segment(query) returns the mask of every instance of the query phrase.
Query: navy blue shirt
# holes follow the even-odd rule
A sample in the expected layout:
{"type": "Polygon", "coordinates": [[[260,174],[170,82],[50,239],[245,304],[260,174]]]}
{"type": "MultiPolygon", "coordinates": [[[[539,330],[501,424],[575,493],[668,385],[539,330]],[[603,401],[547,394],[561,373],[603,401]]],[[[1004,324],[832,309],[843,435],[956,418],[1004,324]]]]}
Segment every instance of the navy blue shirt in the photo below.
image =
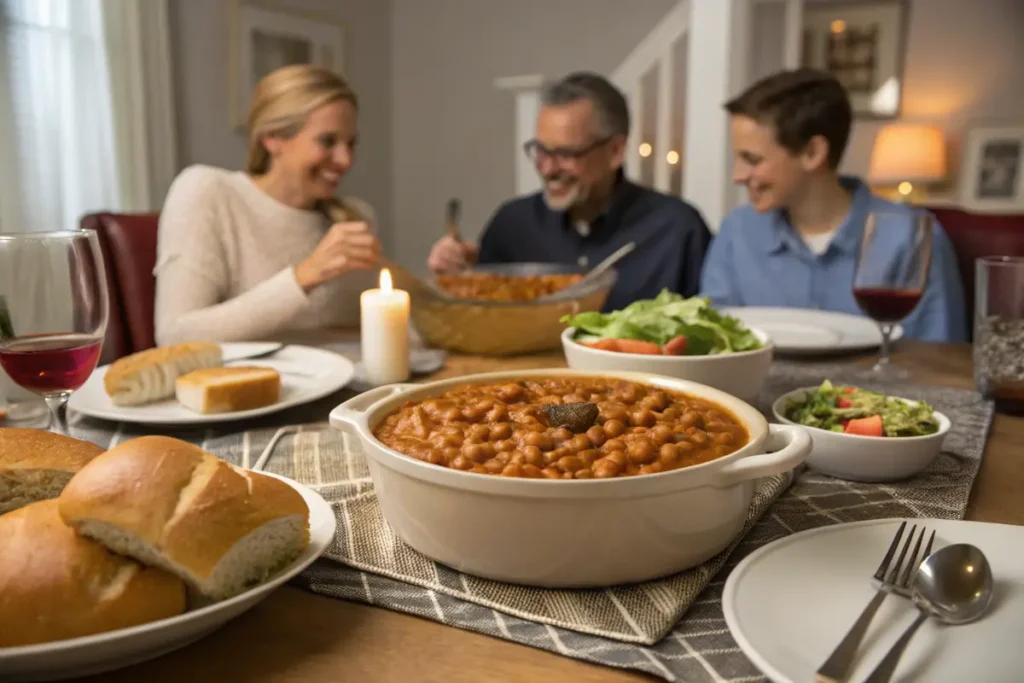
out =
{"type": "Polygon", "coordinates": [[[698,293],[704,257],[711,239],[711,233],[699,212],[681,199],[663,194],[621,179],[605,211],[589,225],[573,226],[566,212],[550,210],[540,192],[508,201],[499,208],[488,224],[481,239],[478,261],[483,264],[535,262],[571,264],[584,267],[594,266],[630,241],[637,247],[617,264],[618,279],[604,305],[604,311],[619,309],[637,300],[653,298],[664,288],[690,297],[698,293]]]}

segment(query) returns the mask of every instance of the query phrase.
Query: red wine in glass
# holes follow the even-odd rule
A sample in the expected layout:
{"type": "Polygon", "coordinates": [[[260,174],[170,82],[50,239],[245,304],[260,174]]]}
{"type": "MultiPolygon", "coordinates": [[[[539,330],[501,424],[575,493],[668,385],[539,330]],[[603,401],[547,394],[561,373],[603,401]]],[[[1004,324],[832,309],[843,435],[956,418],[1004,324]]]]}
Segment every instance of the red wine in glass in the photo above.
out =
{"type": "Polygon", "coordinates": [[[0,341],[0,364],[14,382],[26,389],[42,395],[73,392],[82,386],[95,368],[99,357],[102,340],[88,335],[72,333],[49,335],[33,335],[0,341]]]}
{"type": "Polygon", "coordinates": [[[860,308],[879,325],[882,341],[880,356],[873,369],[874,373],[896,376],[904,373],[889,367],[891,337],[894,326],[912,313],[922,298],[926,288],[931,261],[934,226],[934,217],[929,213],[911,207],[894,207],[872,212],[867,215],[858,253],[852,289],[853,296],[860,308]]]}
{"type": "Polygon", "coordinates": [[[853,294],[860,308],[870,317],[878,323],[897,323],[907,317],[917,305],[923,294],[922,290],[902,289],[895,289],[883,287],[860,287],[853,290],[853,294]]]}
{"type": "Polygon", "coordinates": [[[0,233],[0,322],[0,366],[15,384],[43,397],[51,413],[51,430],[67,434],[64,410],[70,395],[82,386],[96,367],[108,320],[108,295],[103,258],[97,234],[89,229],[68,231],[0,233]]]}

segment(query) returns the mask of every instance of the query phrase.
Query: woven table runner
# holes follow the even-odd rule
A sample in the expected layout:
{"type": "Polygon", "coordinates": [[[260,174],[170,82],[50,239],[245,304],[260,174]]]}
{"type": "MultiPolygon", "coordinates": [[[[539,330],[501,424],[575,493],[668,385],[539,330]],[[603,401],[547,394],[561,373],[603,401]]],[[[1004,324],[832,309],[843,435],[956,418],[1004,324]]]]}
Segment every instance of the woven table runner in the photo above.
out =
{"type": "MultiPolygon", "coordinates": [[[[697,568],[663,580],[604,590],[568,591],[518,587],[472,577],[426,559],[397,540],[381,514],[363,456],[355,442],[322,423],[305,425],[284,436],[275,446],[265,468],[313,487],[331,503],[338,517],[338,534],[324,557],[294,581],[301,586],[324,595],[376,605],[599,664],[643,671],[671,681],[760,681],[764,677],[741,652],[726,627],[721,605],[722,589],[730,569],[753,550],[798,531],[836,523],[874,519],[927,517],[962,519],[992,419],[992,405],[972,391],[908,385],[877,386],[858,381],[858,385],[925,400],[954,422],[941,454],[928,471],[909,481],[882,485],[847,482],[804,470],[790,486],[790,477],[781,476],[759,481],[743,534],[728,550],[697,568]]],[[[251,466],[278,431],[274,426],[242,432],[202,431],[175,433],[240,466],[251,466]]],[[[818,384],[825,376],[842,383],[849,366],[776,363],[759,402],[766,412],[776,396],[798,387],[818,384]]],[[[111,425],[90,420],[78,420],[73,434],[105,445],[149,431],[124,425],[111,435],[111,425]]]]}

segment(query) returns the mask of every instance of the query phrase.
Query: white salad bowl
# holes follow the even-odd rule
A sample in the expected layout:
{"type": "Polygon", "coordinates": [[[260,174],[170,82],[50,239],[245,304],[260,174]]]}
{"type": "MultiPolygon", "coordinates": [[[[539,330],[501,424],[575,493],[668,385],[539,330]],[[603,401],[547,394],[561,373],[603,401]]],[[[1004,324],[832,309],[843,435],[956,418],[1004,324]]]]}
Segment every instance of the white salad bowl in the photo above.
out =
{"type": "Polygon", "coordinates": [[[546,587],[598,587],[640,582],[676,573],[702,563],[727,547],[744,527],[756,479],[789,471],[805,460],[812,444],[806,430],[794,426],[770,425],[758,410],[722,391],[684,380],[620,372],[592,373],[568,370],[525,370],[473,375],[419,385],[390,385],[371,390],[337,407],[330,415],[330,423],[360,440],[384,516],[401,540],[427,557],[466,573],[505,582],[546,587]],[[372,433],[385,418],[408,402],[425,400],[466,384],[496,384],[531,378],[611,376],[708,400],[731,413],[748,430],[749,443],[735,452],[706,463],[660,473],[608,479],[558,480],[499,477],[450,469],[406,456],[382,444],[372,433]]]}
{"type": "Polygon", "coordinates": [[[638,372],[687,380],[713,387],[745,401],[755,401],[769,372],[772,362],[774,345],[767,334],[755,328],[748,328],[762,344],[761,348],[755,350],[709,355],[677,356],[663,356],[616,352],[591,348],[575,341],[576,329],[571,327],[562,332],[562,343],[568,366],[573,369],[595,372],[613,371],[638,372]]]}
{"type": "MultiPolygon", "coordinates": [[[[796,389],[779,397],[772,406],[775,419],[782,424],[803,426],[809,433],[813,441],[813,450],[807,461],[808,466],[825,474],[842,479],[864,482],[883,482],[907,479],[925,470],[939,454],[945,437],[951,427],[950,419],[935,410],[932,415],[940,427],[935,434],[912,437],[879,437],[848,434],[799,424],[785,417],[786,404],[790,401],[801,401],[818,390],[820,386],[796,389]]],[[[915,406],[918,401],[897,397],[891,397],[915,406]]]]}

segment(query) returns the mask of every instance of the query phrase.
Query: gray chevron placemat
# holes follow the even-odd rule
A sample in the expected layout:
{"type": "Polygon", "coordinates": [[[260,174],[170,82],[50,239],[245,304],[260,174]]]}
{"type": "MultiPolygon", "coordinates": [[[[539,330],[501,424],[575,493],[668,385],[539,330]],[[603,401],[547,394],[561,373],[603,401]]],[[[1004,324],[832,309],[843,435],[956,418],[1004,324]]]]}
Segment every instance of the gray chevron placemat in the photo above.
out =
{"type": "MultiPolygon", "coordinates": [[[[327,555],[296,580],[300,585],[322,594],[406,612],[454,626],[607,666],[641,670],[670,681],[759,681],[764,678],[739,649],[727,629],[721,607],[721,593],[730,569],[751,551],[794,532],[830,524],[871,519],[927,517],[962,519],[992,419],[992,406],[972,391],[907,385],[873,386],[891,393],[926,400],[951,418],[953,425],[942,454],[926,473],[909,481],[886,485],[855,484],[804,470],[790,487],[782,478],[761,482],[744,537],[731,550],[702,567],[669,579],[605,591],[544,591],[506,586],[474,578],[436,564],[389,539],[390,529],[382,519],[361,453],[320,421],[343,396],[332,397],[305,410],[307,425],[287,432],[274,449],[266,468],[314,487],[331,502],[339,517],[339,532],[327,555]],[[393,550],[400,561],[389,562],[383,549],[393,550]]],[[[186,431],[173,434],[199,444],[220,457],[245,467],[253,464],[281,426],[301,422],[299,413],[290,411],[261,429],[186,431]]],[[[825,376],[841,382],[849,366],[799,365],[777,362],[763,392],[761,407],[766,410],[773,398],[796,387],[818,384],[825,376]]],[[[151,431],[80,419],[73,426],[74,435],[105,445],[151,431]]]]}

